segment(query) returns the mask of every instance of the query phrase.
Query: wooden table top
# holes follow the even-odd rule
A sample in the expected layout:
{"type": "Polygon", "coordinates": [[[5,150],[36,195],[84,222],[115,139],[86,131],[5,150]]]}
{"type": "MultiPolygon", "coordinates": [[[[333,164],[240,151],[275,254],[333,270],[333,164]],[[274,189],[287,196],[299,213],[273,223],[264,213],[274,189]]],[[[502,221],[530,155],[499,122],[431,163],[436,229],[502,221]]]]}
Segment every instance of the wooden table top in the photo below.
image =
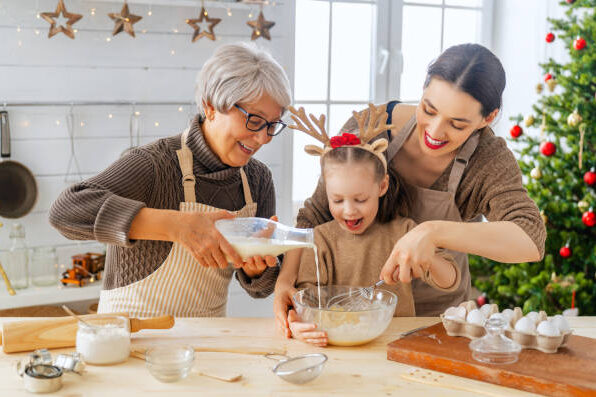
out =
{"type": "MultiPolygon", "coordinates": [[[[329,358],[321,375],[310,383],[295,385],[284,381],[271,372],[274,362],[261,355],[228,353],[200,352],[195,353],[195,369],[222,374],[242,374],[242,379],[231,384],[192,373],[185,379],[175,383],[160,383],[150,374],[143,361],[132,357],[125,363],[109,366],[88,366],[85,375],[64,374],[62,390],[51,394],[58,396],[163,396],[199,394],[203,396],[310,396],[395,396],[399,395],[418,396],[528,396],[532,394],[482,382],[444,374],[438,377],[437,373],[387,360],[387,345],[405,331],[439,322],[438,318],[403,318],[395,318],[383,335],[370,343],[359,347],[336,347],[316,348],[296,340],[282,338],[276,331],[273,318],[208,318],[176,319],[176,326],[169,330],[144,330],[132,335],[133,345],[148,345],[177,342],[195,345],[240,346],[282,349],[290,356],[308,353],[325,353],[329,358]]],[[[22,379],[16,374],[15,363],[28,354],[5,354],[0,351],[0,396],[32,396],[24,388],[22,379]]],[[[569,319],[575,335],[596,338],[596,317],[578,317],[569,319]]],[[[53,354],[75,351],[72,349],[52,350],[53,354]]],[[[23,318],[0,318],[0,323],[23,318]]]]}

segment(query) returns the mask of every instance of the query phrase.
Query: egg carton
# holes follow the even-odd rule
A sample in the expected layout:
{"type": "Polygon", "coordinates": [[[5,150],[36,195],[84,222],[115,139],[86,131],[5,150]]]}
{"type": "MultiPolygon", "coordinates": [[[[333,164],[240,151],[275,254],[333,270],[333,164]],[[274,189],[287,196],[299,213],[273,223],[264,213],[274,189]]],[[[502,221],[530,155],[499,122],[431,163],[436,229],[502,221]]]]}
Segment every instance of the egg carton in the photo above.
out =
{"type": "MultiPolygon", "coordinates": [[[[504,332],[506,336],[520,344],[522,348],[539,350],[545,353],[556,353],[559,347],[564,346],[573,330],[564,331],[558,336],[549,336],[536,333],[530,333],[519,331],[514,329],[516,323],[524,316],[521,308],[515,307],[513,311],[513,315],[508,327],[504,332]]],[[[462,336],[471,339],[476,339],[484,336],[487,332],[483,326],[455,318],[447,318],[442,313],[440,317],[446,331],[449,336],[462,336]]],[[[467,301],[458,305],[466,309],[466,317],[469,312],[477,307],[475,301],[467,301]]],[[[499,313],[498,305],[492,303],[487,311],[487,318],[494,313],[499,313]]],[[[536,324],[547,319],[547,313],[541,310],[538,314],[538,320],[536,324]]]]}

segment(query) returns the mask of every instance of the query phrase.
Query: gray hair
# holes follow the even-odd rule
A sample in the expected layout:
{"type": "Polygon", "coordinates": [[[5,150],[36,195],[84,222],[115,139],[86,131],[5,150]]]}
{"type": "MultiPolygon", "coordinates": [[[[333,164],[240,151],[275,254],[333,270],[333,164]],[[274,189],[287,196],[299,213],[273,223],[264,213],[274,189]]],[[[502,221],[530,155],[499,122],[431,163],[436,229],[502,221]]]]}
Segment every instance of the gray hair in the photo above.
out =
{"type": "Polygon", "coordinates": [[[285,110],[291,103],[291,92],[289,80],[284,70],[274,58],[267,52],[254,46],[243,43],[224,45],[218,48],[212,57],[207,60],[198,74],[196,86],[195,97],[199,114],[205,116],[203,102],[212,104],[218,112],[227,112],[238,102],[252,102],[258,100],[265,92],[285,110]]]}

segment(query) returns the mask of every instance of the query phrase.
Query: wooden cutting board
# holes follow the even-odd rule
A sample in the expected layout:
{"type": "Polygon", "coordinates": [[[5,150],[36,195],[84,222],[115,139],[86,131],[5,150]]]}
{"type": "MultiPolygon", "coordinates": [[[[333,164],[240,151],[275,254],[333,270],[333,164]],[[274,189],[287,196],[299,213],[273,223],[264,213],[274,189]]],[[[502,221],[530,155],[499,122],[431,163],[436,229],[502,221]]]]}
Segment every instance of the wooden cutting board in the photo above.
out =
{"type": "Polygon", "coordinates": [[[565,347],[561,347],[556,354],[549,354],[530,349],[523,349],[517,362],[513,364],[499,365],[484,364],[473,359],[469,347],[470,339],[463,337],[452,337],[447,335],[441,322],[391,342],[388,346],[387,357],[390,360],[464,377],[475,379],[503,386],[551,396],[596,396],[596,339],[572,335],[565,347]]]}

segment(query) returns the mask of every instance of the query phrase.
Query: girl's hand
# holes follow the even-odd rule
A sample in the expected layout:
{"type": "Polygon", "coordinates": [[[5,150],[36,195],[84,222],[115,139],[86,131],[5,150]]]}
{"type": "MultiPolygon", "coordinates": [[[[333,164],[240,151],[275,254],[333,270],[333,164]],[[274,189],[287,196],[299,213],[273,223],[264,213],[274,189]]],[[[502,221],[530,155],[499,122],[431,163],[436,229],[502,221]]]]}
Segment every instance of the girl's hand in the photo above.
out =
{"type": "Polygon", "coordinates": [[[180,217],[174,241],[176,241],[183,245],[199,263],[201,266],[226,268],[231,261],[236,267],[242,266],[243,260],[230,244],[216,228],[214,222],[220,219],[231,219],[235,217],[233,214],[227,211],[222,210],[208,213],[185,213],[180,217]]]}
{"type": "Polygon", "coordinates": [[[327,334],[323,331],[316,331],[316,324],[302,322],[296,311],[292,309],[288,314],[288,318],[289,326],[292,332],[293,337],[295,338],[319,347],[325,347],[328,343],[327,334]]]}
{"type": "MultiPolygon", "coordinates": [[[[277,266],[277,258],[273,256],[268,255],[263,257],[261,256],[255,256],[250,258],[246,258],[243,263],[242,268],[248,277],[255,277],[263,273],[267,267],[273,267],[277,266]]],[[[271,237],[274,231],[273,227],[259,231],[254,237],[267,238],[271,237]]],[[[279,218],[275,215],[270,218],[270,219],[277,222],[279,218]]]]}
{"type": "Polygon", "coordinates": [[[292,332],[290,329],[288,318],[288,311],[292,306],[292,296],[297,291],[291,284],[281,282],[279,279],[275,287],[273,307],[275,319],[276,319],[276,325],[278,329],[286,338],[290,338],[292,336],[292,332]]]}
{"type": "Polygon", "coordinates": [[[428,269],[435,255],[437,247],[431,232],[430,221],[417,226],[404,235],[395,245],[389,257],[381,270],[380,278],[389,284],[394,284],[399,281],[407,283],[411,282],[413,277],[417,278],[422,277],[426,269],[428,269]]]}

